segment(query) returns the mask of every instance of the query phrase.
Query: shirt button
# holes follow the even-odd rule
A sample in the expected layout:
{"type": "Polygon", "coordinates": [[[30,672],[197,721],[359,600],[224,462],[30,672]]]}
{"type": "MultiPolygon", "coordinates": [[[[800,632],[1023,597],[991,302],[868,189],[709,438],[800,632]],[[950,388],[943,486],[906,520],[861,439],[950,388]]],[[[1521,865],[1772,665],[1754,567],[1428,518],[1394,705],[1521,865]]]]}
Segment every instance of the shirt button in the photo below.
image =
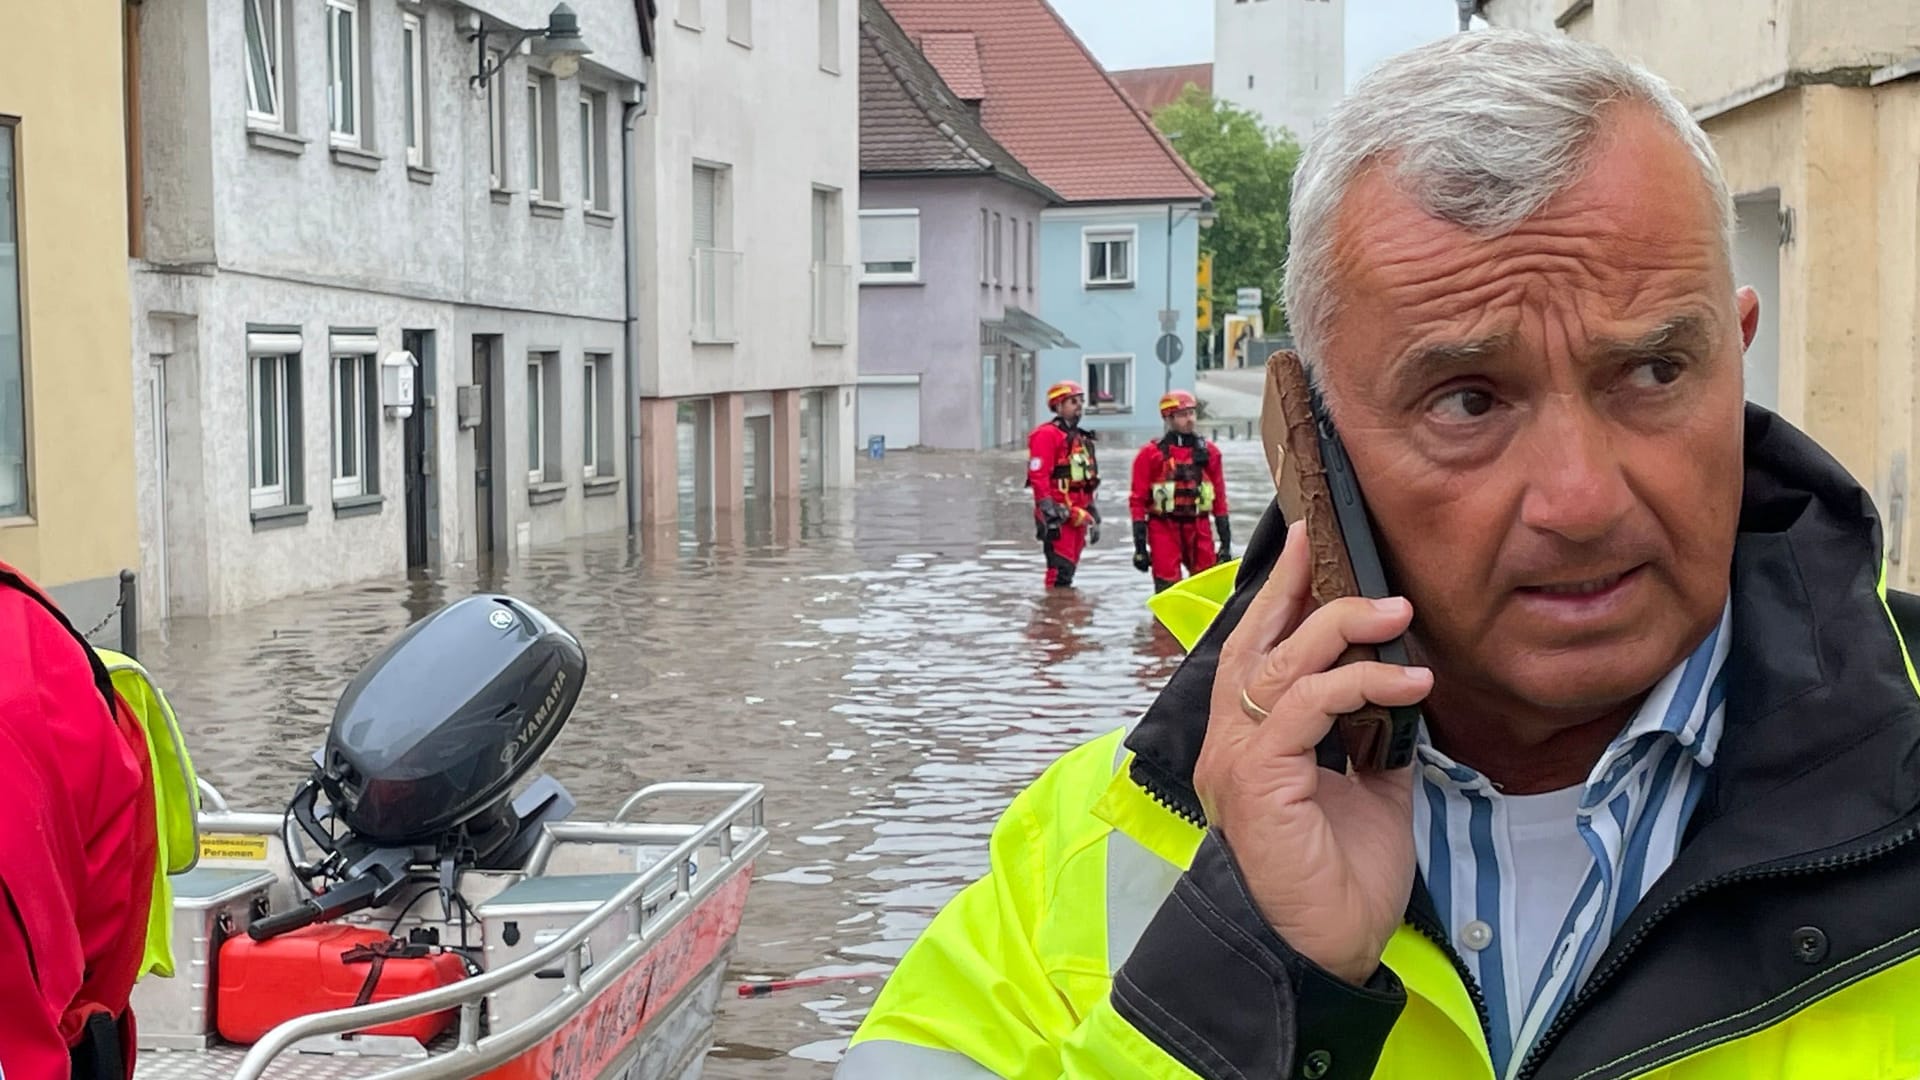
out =
{"type": "Polygon", "coordinates": [[[1321,1080],[1331,1071],[1332,1059],[1330,1053],[1324,1050],[1316,1050],[1306,1055],[1301,1068],[1301,1073],[1305,1080],[1321,1080]]]}
{"type": "Polygon", "coordinates": [[[1477,952],[1488,946],[1493,941],[1493,929],[1487,922],[1480,920],[1472,920],[1462,927],[1460,934],[1462,945],[1477,952]]]}

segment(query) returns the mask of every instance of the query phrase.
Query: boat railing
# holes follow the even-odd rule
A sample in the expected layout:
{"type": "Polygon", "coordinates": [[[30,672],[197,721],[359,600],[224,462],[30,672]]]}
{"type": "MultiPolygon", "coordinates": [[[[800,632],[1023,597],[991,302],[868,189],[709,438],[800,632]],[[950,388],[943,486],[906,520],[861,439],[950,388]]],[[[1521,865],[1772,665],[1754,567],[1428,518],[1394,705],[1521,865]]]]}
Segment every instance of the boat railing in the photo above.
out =
{"type": "MultiPolygon", "coordinates": [[[[627,842],[677,839],[677,844],[613,896],[547,945],[515,961],[449,985],[401,998],[296,1018],[274,1028],[253,1045],[236,1072],[233,1080],[258,1080],[274,1060],[305,1039],[339,1034],[458,1008],[457,1041],[448,1050],[377,1075],[382,1080],[424,1080],[477,1075],[537,1045],[595,998],[708,896],[767,847],[763,785],[757,783],[671,782],[651,785],[630,796],[609,824],[562,822],[547,825],[528,863],[529,874],[541,872],[557,843],[602,840],[627,842]],[[563,966],[565,985],[551,1002],[524,1020],[481,1037],[481,1021],[486,996],[556,965],[563,966]],[[697,827],[626,822],[627,815],[651,801],[670,796],[733,796],[728,806],[697,827]],[[586,968],[582,951],[593,930],[623,912],[629,921],[626,939],[618,951],[586,968]],[[709,845],[717,848],[718,862],[694,869],[693,857],[709,845]],[[648,906],[670,875],[674,886],[671,898],[654,910],[648,906]]],[[[276,815],[242,815],[229,812],[219,815],[235,824],[262,825],[281,825],[276,815]]]]}

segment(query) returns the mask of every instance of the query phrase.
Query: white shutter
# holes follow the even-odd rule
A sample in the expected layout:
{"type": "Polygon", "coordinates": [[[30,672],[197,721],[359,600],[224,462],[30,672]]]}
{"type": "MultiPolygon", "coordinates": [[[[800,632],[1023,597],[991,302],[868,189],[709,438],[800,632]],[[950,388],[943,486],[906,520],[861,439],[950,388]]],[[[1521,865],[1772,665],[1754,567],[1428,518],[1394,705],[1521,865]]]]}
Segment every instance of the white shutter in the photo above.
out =
{"type": "Polygon", "coordinates": [[[716,208],[717,170],[696,165],[693,172],[693,246],[697,249],[716,247],[716,208]]]}
{"type": "Polygon", "coordinates": [[[912,273],[887,264],[909,264],[917,268],[919,249],[919,219],[917,213],[903,214],[861,215],[861,261],[872,275],[912,273]]]}

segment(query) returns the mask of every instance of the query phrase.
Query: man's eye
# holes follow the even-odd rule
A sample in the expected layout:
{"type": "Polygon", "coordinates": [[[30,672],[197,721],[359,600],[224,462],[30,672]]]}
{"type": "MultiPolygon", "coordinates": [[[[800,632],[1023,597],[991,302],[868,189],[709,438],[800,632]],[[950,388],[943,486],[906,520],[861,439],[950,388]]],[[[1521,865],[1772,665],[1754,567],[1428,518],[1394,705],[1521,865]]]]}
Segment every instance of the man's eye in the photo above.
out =
{"type": "Polygon", "coordinates": [[[1484,389],[1464,388],[1444,394],[1433,402],[1432,410],[1448,420],[1462,420],[1479,418],[1490,412],[1495,403],[1492,394],[1484,389]]]}
{"type": "Polygon", "coordinates": [[[1672,358],[1656,357],[1639,362],[1633,368],[1630,376],[1635,385],[1643,387],[1663,386],[1675,382],[1682,373],[1683,365],[1672,358]]]}

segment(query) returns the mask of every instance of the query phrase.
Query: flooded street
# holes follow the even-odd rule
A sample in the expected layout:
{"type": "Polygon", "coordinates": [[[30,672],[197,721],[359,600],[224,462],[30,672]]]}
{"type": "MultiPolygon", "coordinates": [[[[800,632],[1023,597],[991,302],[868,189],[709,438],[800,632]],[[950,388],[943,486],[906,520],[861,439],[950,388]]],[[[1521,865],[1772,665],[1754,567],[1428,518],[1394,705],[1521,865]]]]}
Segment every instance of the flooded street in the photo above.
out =
{"type": "MultiPolygon", "coordinates": [[[[886,972],[941,904],[986,868],[985,839],[1005,802],[1059,753],[1135,715],[1176,666],[1180,650],[1144,608],[1151,582],[1132,568],[1124,483],[1133,447],[1105,448],[1104,539],[1087,553],[1074,593],[1044,596],[1021,454],[896,454],[860,464],[859,486],[785,509],[752,506],[736,521],[697,524],[641,556],[619,535],[536,551],[484,585],[531,601],[579,635],[590,659],[586,691],[544,766],[579,797],[582,817],[610,812],[622,796],[645,783],[686,777],[765,782],[772,846],[758,865],[706,1075],[723,1078],[827,1075],[880,983],[877,976],[740,1000],[732,986],[749,978],[886,972]]],[[[240,807],[279,810],[309,766],[339,693],[356,670],[411,620],[483,585],[470,572],[427,581],[381,581],[211,620],[183,620],[143,638],[142,655],[181,712],[199,771],[240,807]]],[[[1223,442],[1238,547],[1272,493],[1257,443],[1223,442]]]]}

